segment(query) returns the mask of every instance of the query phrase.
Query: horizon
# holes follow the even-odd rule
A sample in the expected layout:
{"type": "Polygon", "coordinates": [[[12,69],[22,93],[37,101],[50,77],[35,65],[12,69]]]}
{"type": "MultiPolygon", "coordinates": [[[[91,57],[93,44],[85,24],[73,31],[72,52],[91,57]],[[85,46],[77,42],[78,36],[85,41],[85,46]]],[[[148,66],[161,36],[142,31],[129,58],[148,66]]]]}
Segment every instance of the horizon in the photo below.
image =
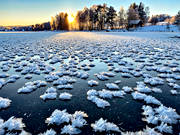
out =
{"type": "Polygon", "coordinates": [[[105,3],[109,6],[113,6],[117,12],[120,8],[122,5],[126,11],[130,4],[134,2],[138,4],[138,3],[142,2],[147,6],[150,8],[150,16],[158,14],[167,14],[173,16],[177,14],[179,10],[180,1],[177,2],[176,0],[169,1],[165,1],[159,0],[160,1],[150,0],[126,0],[128,1],[118,0],[119,1],[114,0],[110,1],[106,0],[93,0],[93,2],[90,0],[78,0],[75,2],[72,0],[65,1],[63,0],[55,0],[51,1],[45,0],[39,0],[37,1],[33,0],[29,1],[23,0],[2,0],[0,6],[0,11],[1,15],[0,20],[0,26],[26,26],[43,23],[44,22],[48,22],[51,20],[51,16],[53,16],[60,12],[72,12],[74,13],[78,11],[83,9],[85,7],[91,7],[92,5],[96,5],[105,3]]]}

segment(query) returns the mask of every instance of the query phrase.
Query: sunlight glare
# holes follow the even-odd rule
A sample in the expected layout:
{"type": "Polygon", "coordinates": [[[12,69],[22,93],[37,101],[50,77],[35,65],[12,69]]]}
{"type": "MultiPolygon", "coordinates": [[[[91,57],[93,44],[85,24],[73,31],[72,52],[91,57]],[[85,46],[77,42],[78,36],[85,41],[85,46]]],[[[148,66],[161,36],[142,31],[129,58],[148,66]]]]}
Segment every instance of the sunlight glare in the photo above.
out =
{"type": "Polygon", "coordinates": [[[71,23],[75,20],[75,16],[71,13],[68,13],[68,19],[69,23],[71,23]]]}

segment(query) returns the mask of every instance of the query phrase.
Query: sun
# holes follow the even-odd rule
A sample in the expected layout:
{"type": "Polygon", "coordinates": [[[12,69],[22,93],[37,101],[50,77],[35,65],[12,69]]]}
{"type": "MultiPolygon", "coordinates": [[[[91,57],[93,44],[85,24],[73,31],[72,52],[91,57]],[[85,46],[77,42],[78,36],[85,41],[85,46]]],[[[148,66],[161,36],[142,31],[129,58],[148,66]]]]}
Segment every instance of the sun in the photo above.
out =
{"type": "Polygon", "coordinates": [[[75,21],[75,16],[71,13],[68,14],[68,19],[69,23],[73,23],[74,19],[75,21]]]}

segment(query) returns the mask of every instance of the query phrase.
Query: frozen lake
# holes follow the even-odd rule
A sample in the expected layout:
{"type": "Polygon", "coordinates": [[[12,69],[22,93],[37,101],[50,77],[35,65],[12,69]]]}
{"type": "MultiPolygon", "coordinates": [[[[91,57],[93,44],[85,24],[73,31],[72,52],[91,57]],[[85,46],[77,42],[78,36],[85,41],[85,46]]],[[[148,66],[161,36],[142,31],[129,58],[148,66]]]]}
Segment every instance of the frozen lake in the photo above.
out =
{"type": "Polygon", "coordinates": [[[0,33],[0,97],[4,98],[0,100],[0,118],[5,121],[0,123],[0,134],[4,134],[10,132],[19,133],[24,130],[32,134],[36,134],[43,133],[50,129],[54,130],[58,134],[63,133],[64,126],[71,124],[71,134],[76,133],[89,135],[92,134],[100,134],[112,133],[116,134],[135,133],[141,131],[145,134],[169,134],[178,135],[180,131],[180,39],[176,38],[172,38],[180,33],[161,33],[125,32],[123,33],[113,32],[22,32],[9,32],[5,33],[0,33]],[[70,115],[70,120],[57,124],[60,118],[53,116],[51,123],[48,119],[56,109],[61,111],[65,109],[70,115]],[[7,120],[13,116],[17,118],[21,118],[26,127],[19,127],[18,131],[11,125],[12,121],[7,124],[7,120]],[[115,131],[106,123],[92,125],[101,118],[109,122],[114,123],[119,129],[115,131]],[[85,112],[88,116],[79,120],[75,119],[73,114],[77,111],[85,112]],[[69,99],[63,100],[66,96],[59,98],[59,94],[64,94],[65,92],[70,94],[69,99]],[[80,124],[80,120],[86,120],[81,126],[75,126],[73,120],[80,124]],[[46,90],[51,87],[56,88],[50,92],[46,90]],[[6,97],[11,102],[4,103],[6,97]],[[7,129],[12,126],[12,130],[7,129]],[[94,91],[88,91],[94,89],[94,91]]]}

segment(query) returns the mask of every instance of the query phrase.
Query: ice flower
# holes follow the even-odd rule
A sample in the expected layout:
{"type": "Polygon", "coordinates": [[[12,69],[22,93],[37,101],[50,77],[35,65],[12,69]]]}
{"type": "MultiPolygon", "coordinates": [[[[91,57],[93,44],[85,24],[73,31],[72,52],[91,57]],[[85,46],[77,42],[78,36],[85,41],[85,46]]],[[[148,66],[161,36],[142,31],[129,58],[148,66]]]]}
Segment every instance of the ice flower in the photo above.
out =
{"type": "Polygon", "coordinates": [[[9,99],[0,97],[0,109],[3,109],[9,107],[12,101],[9,99]]]}
{"type": "Polygon", "coordinates": [[[120,130],[118,126],[113,123],[107,122],[107,120],[105,120],[102,118],[101,118],[97,121],[94,122],[96,123],[91,124],[91,126],[94,130],[96,132],[106,132],[111,131],[120,132],[120,130]]]}
{"type": "Polygon", "coordinates": [[[65,93],[61,93],[59,96],[59,99],[66,100],[67,100],[71,99],[72,95],[70,93],[64,92],[65,93]]]}
{"type": "Polygon", "coordinates": [[[49,125],[52,124],[59,125],[63,123],[69,123],[69,122],[71,118],[71,114],[67,113],[66,110],[64,110],[62,111],[57,109],[55,110],[54,111],[49,118],[47,118],[45,122],[49,125]]]}

